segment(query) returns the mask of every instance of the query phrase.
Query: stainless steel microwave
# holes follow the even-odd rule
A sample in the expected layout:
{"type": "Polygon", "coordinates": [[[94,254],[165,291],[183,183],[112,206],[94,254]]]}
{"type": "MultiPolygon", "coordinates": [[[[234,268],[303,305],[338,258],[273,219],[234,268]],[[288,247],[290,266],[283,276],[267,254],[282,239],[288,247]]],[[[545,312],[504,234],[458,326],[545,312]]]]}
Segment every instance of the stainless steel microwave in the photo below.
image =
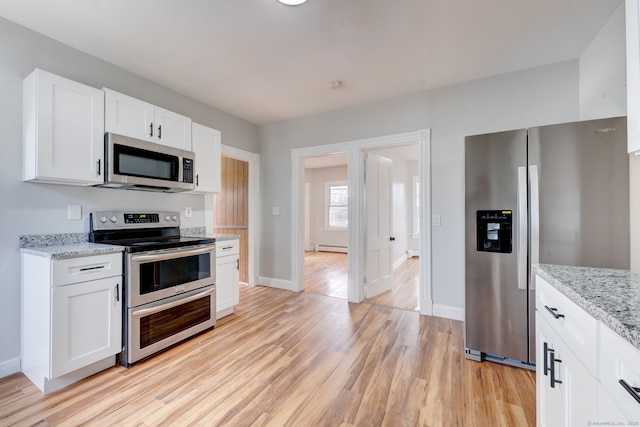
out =
{"type": "Polygon", "coordinates": [[[111,133],[105,133],[105,182],[98,187],[127,189],[166,192],[180,192],[195,189],[194,180],[195,153],[187,151],[111,133]]]}

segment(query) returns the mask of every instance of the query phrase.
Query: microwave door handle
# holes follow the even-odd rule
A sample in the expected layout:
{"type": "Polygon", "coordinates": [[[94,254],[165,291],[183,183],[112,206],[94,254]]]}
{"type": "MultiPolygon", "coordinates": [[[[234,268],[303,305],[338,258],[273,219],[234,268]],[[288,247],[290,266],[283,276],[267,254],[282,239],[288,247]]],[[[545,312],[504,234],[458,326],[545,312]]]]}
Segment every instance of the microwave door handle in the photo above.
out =
{"type": "Polygon", "coordinates": [[[131,261],[136,262],[151,262],[164,260],[169,259],[175,259],[177,254],[181,257],[189,256],[198,255],[214,251],[212,246],[207,247],[189,250],[178,250],[167,252],[160,253],[156,254],[142,255],[134,255],[131,257],[131,261]]]}
{"type": "Polygon", "coordinates": [[[212,288],[200,293],[181,299],[154,307],[131,312],[132,316],[141,317],[157,313],[189,302],[202,298],[211,294],[215,292],[215,286],[212,288]]]}

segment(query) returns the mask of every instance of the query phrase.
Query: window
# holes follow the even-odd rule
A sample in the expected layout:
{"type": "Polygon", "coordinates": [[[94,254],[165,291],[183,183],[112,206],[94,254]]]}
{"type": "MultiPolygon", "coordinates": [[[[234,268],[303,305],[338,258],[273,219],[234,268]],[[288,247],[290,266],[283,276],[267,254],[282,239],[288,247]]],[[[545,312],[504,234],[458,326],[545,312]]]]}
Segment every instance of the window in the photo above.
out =
{"type": "Polygon", "coordinates": [[[420,220],[419,222],[420,214],[420,207],[419,203],[420,197],[419,198],[420,190],[420,184],[418,175],[413,175],[412,178],[412,238],[418,238],[420,233],[420,220]]]}
{"type": "Polygon", "coordinates": [[[327,229],[346,229],[348,225],[348,186],[342,182],[340,183],[326,183],[327,193],[326,201],[327,209],[327,229]]]}

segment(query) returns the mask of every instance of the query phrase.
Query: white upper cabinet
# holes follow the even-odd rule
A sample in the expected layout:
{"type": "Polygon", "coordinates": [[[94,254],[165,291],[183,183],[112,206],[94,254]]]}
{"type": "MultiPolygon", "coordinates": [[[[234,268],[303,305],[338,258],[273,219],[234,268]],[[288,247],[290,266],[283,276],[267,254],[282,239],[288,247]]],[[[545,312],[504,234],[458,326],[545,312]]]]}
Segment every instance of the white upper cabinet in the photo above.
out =
{"type": "Polygon", "coordinates": [[[195,181],[196,185],[195,192],[204,193],[219,193],[221,190],[221,132],[217,130],[195,123],[192,123],[192,150],[196,153],[195,172],[195,181]]]}
{"type": "Polygon", "coordinates": [[[626,24],[626,56],[627,78],[627,100],[628,140],[628,152],[634,152],[640,150],[640,40],[639,11],[638,0],[626,0],[625,4],[626,24]]]}
{"type": "Polygon", "coordinates": [[[103,88],[105,96],[105,131],[140,139],[185,150],[192,151],[191,140],[191,119],[187,117],[120,93],[107,88],[103,88]]]}
{"type": "Polygon", "coordinates": [[[93,185],[103,182],[104,150],[104,93],[100,90],[50,73],[36,68],[23,82],[23,180],[28,181],[80,185],[93,185]]]}

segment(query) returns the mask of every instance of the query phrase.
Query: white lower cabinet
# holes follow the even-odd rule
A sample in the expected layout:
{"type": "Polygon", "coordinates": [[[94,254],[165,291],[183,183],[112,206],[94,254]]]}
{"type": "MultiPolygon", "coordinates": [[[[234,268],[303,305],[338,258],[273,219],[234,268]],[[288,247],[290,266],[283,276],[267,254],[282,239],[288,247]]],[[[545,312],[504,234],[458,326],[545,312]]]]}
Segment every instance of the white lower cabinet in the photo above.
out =
{"type": "Polygon", "coordinates": [[[49,393],[116,364],[115,355],[121,351],[122,309],[122,253],[57,260],[30,254],[22,254],[22,371],[44,394],[49,393]]]}
{"type": "Polygon", "coordinates": [[[602,387],[598,396],[602,395],[604,402],[602,406],[606,412],[602,412],[602,421],[610,420],[617,422],[626,421],[640,423],[640,351],[622,338],[606,326],[601,325],[601,346],[600,371],[602,387]]]}
{"type": "Polygon", "coordinates": [[[640,351],[567,298],[543,279],[536,276],[536,338],[537,364],[536,368],[537,400],[537,426],[625,425],[640,425],[640,351]]]}
{"type": "Polygon", "coordinates": [[[538,350],[537,357],[538,362],[536,374],[538,406],[538,426],[586,426],[597,419],[596,414],[596,380],[565,342],[558,335],[539,311],[536,318],[538,350]]]}
{"type": "Polygon", "coordinates": [[[239,303],[239,240],[224,241],[216,242],[216,305],[217,319],[233,313],[233,306],[239,303]]]}

